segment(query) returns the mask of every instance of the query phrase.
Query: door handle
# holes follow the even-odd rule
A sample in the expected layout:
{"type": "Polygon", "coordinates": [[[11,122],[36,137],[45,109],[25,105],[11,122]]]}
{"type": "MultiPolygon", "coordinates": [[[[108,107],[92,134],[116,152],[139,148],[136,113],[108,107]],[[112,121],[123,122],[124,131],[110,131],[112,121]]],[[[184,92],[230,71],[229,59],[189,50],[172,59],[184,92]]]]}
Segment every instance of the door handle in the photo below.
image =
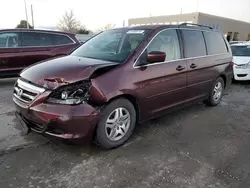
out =
{"type": "Polygon", "coordinates": [[[6,60],[0,60],[0,64],[7,64],[9,62],[6,60]]]}
{"type": "Polygon", "coordinates": [[[183,71],[181,70],[185,69],[185,67],[180,65],[175,69],[178,71],[183,71]]]}
{"type": "Polygon", "coordinates": [[[190,66],[190,68],[196,68],[198,66],[196,64],[192,63],[190,66]]]}

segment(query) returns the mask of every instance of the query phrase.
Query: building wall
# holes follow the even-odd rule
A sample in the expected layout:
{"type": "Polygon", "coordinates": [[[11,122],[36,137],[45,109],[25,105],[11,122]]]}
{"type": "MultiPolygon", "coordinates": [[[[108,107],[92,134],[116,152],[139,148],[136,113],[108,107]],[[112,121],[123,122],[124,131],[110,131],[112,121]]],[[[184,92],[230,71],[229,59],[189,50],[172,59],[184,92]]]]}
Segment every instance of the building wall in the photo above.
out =
{"type": "Polygon", "coordinates": [[[179,24],[183,22],[188,22],[195,23],[212,26],[213,28],[224,33],[225,34],[232,31],[232,35],[238,31],[238,35],[237,40],[250,40],[250,23],[240,21],[221,17],[211,15],[202,13],[191,13],[189,14],[170,15],[168,16],[154,16],[150,17],[138,18],[129,19],[128,21],[128,25],[130,26],[135,25],[156,24],[179,24]]]}
{"type": "Polygon", "coordinates": [[[128,20],[128,24],[129,26],[136,25],[154,24],[177,24],[185,22],[198,23],[198,13],[192,13],[188,14],[181,14],[177,15],[161,16],[156,16],[140,18],[133,18],[128,20]]]}
{"type": "Polygon", "coordinates": [[[222,27],[222,32],[225,34],[229,32],[237,32],[239,33],[238,38],[238,40],[249,40],[248,37],[248,36],[250,33],[250,23],[240,21],[226,18],[210,15],[202,13],[199,13],[198,19],[198,23],[201,24],[208,24],[221,25],[222,27]]]}

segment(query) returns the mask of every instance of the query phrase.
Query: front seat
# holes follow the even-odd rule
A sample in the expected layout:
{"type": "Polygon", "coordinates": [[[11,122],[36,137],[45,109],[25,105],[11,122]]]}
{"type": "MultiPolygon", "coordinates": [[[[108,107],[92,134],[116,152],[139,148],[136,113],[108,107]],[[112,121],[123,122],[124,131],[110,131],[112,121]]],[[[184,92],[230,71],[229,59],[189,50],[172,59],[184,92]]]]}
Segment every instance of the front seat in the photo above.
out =
{"type": "Polygon", "coordinates": [[[167,61],[174,60],[175,58],[174,47],[171,41],[170,41],[166,43],[163,43],[160,49],[160,51],[165,52],[166,54],[166,59],[167,61]]]}

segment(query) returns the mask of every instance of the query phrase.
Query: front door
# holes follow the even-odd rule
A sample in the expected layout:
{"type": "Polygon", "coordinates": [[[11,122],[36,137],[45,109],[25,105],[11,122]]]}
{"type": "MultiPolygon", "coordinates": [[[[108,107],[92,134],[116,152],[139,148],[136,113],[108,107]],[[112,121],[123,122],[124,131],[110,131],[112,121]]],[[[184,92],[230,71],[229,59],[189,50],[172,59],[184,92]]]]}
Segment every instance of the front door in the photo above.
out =
{"type": "Polygon", "coordinates": [[[142,106],[145,106],[145,109],[150,109],[147,112],[149,117],[153,116],[166,109],[179,104],[183,103],[186,99],[185,93],[187,84],[187,66],[186,61],[182,60],[180,50],[179,41],[177,33],[175,29],[168,29],[160,32],[150,43],[147,48],[138,60],[139,61],[146,61],[147,54],[153,51],[160,51],[166,53],[166,58],[164,62],[160,62],[151,64],[147,62],[146,66],[135,66],[134,73],[136,79],[134,83],[136,84],[137,92],[139,96],[142,96],[143,100],[142,106]]]}

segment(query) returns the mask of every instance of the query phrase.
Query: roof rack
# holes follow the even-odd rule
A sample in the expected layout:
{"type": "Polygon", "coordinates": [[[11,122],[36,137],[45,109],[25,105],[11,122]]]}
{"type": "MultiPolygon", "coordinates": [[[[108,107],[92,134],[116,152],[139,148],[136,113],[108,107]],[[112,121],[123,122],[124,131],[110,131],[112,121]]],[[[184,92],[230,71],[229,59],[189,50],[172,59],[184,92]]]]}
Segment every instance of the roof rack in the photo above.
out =
{"type": "Polygon", "coordinates": [[[188,25],[192,26],[205,27],[210,29],[213,30],[213,28],[209,26],[197,24],[191,23],[181,23],[183,24],[179,24],[179,26],[188,26],[188,25]]]}

